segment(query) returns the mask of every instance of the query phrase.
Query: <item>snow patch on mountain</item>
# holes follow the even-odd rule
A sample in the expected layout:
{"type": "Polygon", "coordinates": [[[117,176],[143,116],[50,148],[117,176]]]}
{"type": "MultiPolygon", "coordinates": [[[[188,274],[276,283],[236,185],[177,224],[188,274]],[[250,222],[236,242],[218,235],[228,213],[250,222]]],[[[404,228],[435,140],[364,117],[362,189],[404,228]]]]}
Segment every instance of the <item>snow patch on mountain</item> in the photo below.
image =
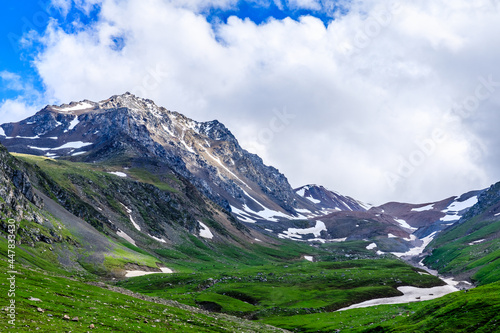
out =
{"type": "Polygon", "coordinates": [[[128,214],[129,214],[129,218],[134,227],[139,231],[141,231],[141,230],[140,226],[136,223],[131,214],[132,212],[132,210],[127,207],[127,206],[122,203],[121,204],[125,209],[128,214]]]}
{"type": "Polygon", "coordinates": [[[213,238],[213,235],[208,226],[207,226],[203,223],[200,221],[198,221],[198,222],[200,226],[200,231],[199,235],[204,238],[211,239],[213,238]]]}
{"type": "Polygon", "coordinates": [[[61,146],[52,148],[48,148],[32,146],[28,145],[27,147],[33,149],[35,149],[45,151],[53,150],[70,149],[77,149],[88,146],[93,144],[93,143],[78,141],[74,141],[76,142],[70,142],[66,143],[61,146]]]}
{"type": "Polygon", "coordinates": [[[482,239],[478,240],[468,243],[468,245],[475,245],[481,243],[485,241],[485,239],[482,239]]]}
{"type": "Polygon", "coordinates": [[[86,102],[79,102],[72,106],[62,107],[56,107],[56,109],[60,112],[70,112],[84,110],[89,109],[95,107],[91,104],[86,102]]]}
{"type": "Polygon", "coordinates": [[[115,175],[119,177],[125,178],[127,177],[127,173],[126,175],[125,173],[116,171],[117,172],[109,172],[107,173],[115,175]]]}
{"type": "Polygon", "coordinates": [[[402,227],[406,229],[413,230],[413,231],[419,229],[417,228],[412,227],[404,220],[395,218],[394,220],[402,227]]]}
{"type": "Polygon", "coordinates": [[[148,234],[148,236],[156,240],[157,241],[158,241],[162,243],[166,243],[166,241],[160,238],[154,236],[150,234],[148,234]]]}
{"type": "Polygon", "coordinates": [[[442,217],[440,220],[444,222],[455,221],[459,220],[462,216],[463,215],[459,214],[461,212],[473,206],[478,202],[478,196],[474,196],[462,202],[456,201],[452,202],[446,209],[442,210],[443,213],[446,213],[446,216],[442,217]]]}
{"type": "Polygon", "coordinates": [[[420,212],[431,210],[433,209],[434,204],[430,204],[422,207],[412,208],[411,211],[420,212]]]}
{"type": "Polygon", "coordinates": [[[393,252],[391,253],[398,257],[409,256],[416,256],[422,254],[425,249],[429,243],[433,240],[437,233],[437,230],[429,235],[421,239],[422,243],[422,245],[411,248],[409,251],[403,253],[399,252],[393,252]]]}
{"type": "Polygon", "coordinates": [[[71,121],[69,126],[67,130],[64,131],[64,133],[65,133],[72,130],[73,129],[81,122],[78,120],[78,116],[75,116],[73,120],[71,121]]]}
{"type": "Polygon", "coordinates": [[[289,228],[281,234],[282,238],[287,238],[291,239],[296,238],[302,238],[302,235],[312,234],[316,237],[320,236],[322,231],[327,231],[325,223],[321,221],[316,221],[316,225],[313,227],[303,229],[295,228],[289,228]]]}
{"type": "Polygon", "coordinates": [[[124,232],[120,230],[118,230],[117,233],[117,235],[123,238],[129,242],[134,245],[136,245],[135,241],[127,234],[124,232]]]}

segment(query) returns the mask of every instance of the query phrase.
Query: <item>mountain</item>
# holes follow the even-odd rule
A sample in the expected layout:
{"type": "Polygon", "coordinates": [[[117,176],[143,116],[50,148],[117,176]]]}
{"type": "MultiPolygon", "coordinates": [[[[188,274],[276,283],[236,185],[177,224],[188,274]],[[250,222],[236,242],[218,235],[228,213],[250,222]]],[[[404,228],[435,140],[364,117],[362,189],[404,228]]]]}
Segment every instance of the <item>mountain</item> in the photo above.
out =
{"type": "MultiPolygon", "coordinates": [[[[262,323],[303,332],[360,331],[426,331],[446,327],[451,331],[482,327],[490,331],[496,327],[498,298],[498,217],[500,213],[500,183],[486,190],[474,191],[435,202],[416,204],[393,202],[375,207],[317,185],[307,185],[294,189],[277,169],[265,165],[259,157],[245,151],[227,128],[217,121],[199,122],[157,106],[152,101],[125,94],[99,102],[85,101],[47,107],[22,122],[0,125],[0,139],[11,153],[0,145],[0,266],[6,269],[12,265],[20,272],[18,280],[19,324],[27,330],[54,331],[54,327],[76,332],[97,326],[117,331],[149,331],[181,330],[186,332],[209,331],[285,331],[262,323]],[[461,285],[488,284],[471,292],[414,305],[422,296],[404,295],[406,303],[368,309],[337,310],[375,299],[403,295],[407,288],[416,288],[427,300],[458,289],[427,272],[423,264],[465,281],[461,285]],[[15,221],[16,260],[13,264],[8,250],[8,237],[12,229],[9,217],[15,221]],[[449,300],[451,304],[443,312],[447,319],[435,311],[449,300]],[[77,314],[79,319],[67,320],[77,314]]],[[[16,331],[16,327],[2,323],[0,330],[16,331]]],[[[2,295],[8,295],[8,284],[1,284],[2,295]]]]}
{"type": "Polygon", "coordinates": [[[423,263],[443,274],[459,276],[480,285],[500,280],[500,183],[496,183],[477,197],[477,202],[455,223],[450,225],[437,236],[429,245],[426,252],[428,256],[424,259],[423,263]]]}
{"type": "Polygon", "coordinates": [[[174,221],[190,233],[208,227],[206,217],[213,225],[257,232],[252,238],[276,237],[315,243],[351,240],[374,240],[378,252],[391,252],[400,255],[421,253],[422,247],[441,230],[458,219],[459,213],[470,206],[478,192],[421,205],[389,203],[376,208],[318,185],[308,185],[293,189],[285,176],[272,166],[266,166],[261,158],[244,150],[230,131],[219,121],[199,122],[157,105],[152,101],[126,93],[99,102],[85,101],[46,107],[31,117],[19,122],[0,125],[0,140],[11,152],[55,158],[59,161],[77,162],[103,166],[96,172],[108,172],[122,178],[113,180],[114,190],[102,189],[97,183],[90,186],[77,177],[72,177],[71,184],[82,192],[96,193],[82,197],[88,206],[100,207],[101,211],[87,209],[100,229],[106,224],[113,232],[120,230],[128,235],[145,228],[150,236],[166,242],[173,236],[172,224],[164,221],[174,221]],[[213,202],[239,220],[239,225],[224,212],[214,213],[213,202]],[[126,180],[145,182],[146,178],[153,186],[148,189],[143,185],[139,188],[126,180]],[[155,183],[173,191],[157,193],[155,183]],[[125,184],[131,189],[127,192],[117,190],[125,184]],[[145,193],[153,193],[154,199],[148,199],[145,193]],[[215,222],[213,216],[227,216],[215,222]],[[116,194],[115,201],[105,199],[116,194]],[[128,224],[116,217],[128,218],[128,224]],[[134,220],[134,228],[130,228],[130,220],[134,220]],[[108,209],[101,205],[106,201],[108,209]],[[122,209],[112,209],[116,205],[122,209]],[[155,214],[145,214],[149,210],[155,214]]]}
{"type": "Polygon", "coordinates": [[[105,163],[121,166],[125,175],[127,168],[144,166],[158,170],[164,169],[179,174],[189,180],[202,193],[225,209],[234,211],[243,219],[252,220],[293,218],[299,215],[298,211],[319,209],[294,192],[284,175],[274,168],[265,165],[259,157],[244,150],[230,131],[218,121],[198,122],[158,106],[151,101],[126,93],[97,103],[86,100],[58,106],[48,106],[33,116],[20,122],[0,125],[0,142],[13,152],[93,163],[105,163]]]}

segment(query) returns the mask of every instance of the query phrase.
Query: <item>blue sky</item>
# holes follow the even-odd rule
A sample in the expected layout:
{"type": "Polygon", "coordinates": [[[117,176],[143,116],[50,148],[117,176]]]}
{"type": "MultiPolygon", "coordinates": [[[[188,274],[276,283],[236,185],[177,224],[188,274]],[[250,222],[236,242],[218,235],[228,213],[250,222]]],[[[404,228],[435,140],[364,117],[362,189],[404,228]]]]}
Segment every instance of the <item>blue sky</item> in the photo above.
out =
{"type": "Polygon", "coordinates": [[[310,183],[317,183],[367,202],[380,203],[393,200],[423,203],[485,187],[500,180],[500,134],[497,127],[500,122],[500,42],[500,5],[498,1],[400,0],[251,0],[41,0],[37,1],[7,1],[0,13],[0,123],[18,121],[31,115],[47,104],[59,104],[86,99],[97,101],[128,91],[200,121],[218,119],[229,127],[244,148],[261,156],[265,162],[280,169],[295,187],[310,183]]]}
{"type": "MultiPolygon", "coordinates": [[[[0,37],[0,47],[2,51],[0,55],[0,71],[6,71],[20,76],[24,83],[31,86],[43,96],[44,90],[43,83],[32,63],[38,53],[44,46],[33,38],[33,33],[42,37],[51,21],[56,20],[62,29],[69,33],[79,30],[73,26],[75,21],[87,27],[98,19],[100,7],[96,4],[91,11],[87,12],[76,6],[66,9],[59,8],[48,0],[28,0],[26,1],[9,1],[0,13],[0,37]],[[27,37],[32,41],[28,46],[25,42],[27,37]]],[[[332,4],[329,11],[299,8],[294,8],[286,3],[280,5],[280,9],[275,2],[255,1],[239,1],[228,8],[223,8],[211,6],[201,8],[200,13],[205,16],[207,21],[214,24],[221,22],[227,23],[228,17],[235,16],[244,19],[248,19],[258,24],[264,23],[270,19],[276,19],[280,20],[288,17],[296,20],[305,15],[311,15],[321,19],[326,26],[332,19],[332,13],[336,11],[342,12],[346,9],[336,7],[332,4]]],[[[14,98],[24,92],[8,87],[4,81],[0,89],[0,101],[14,98]]],[[[123,42],[120,38],[117,42],[117,48],[123,42]]],[[[39,102],[44,102],[43,98],[39,102]]]]}

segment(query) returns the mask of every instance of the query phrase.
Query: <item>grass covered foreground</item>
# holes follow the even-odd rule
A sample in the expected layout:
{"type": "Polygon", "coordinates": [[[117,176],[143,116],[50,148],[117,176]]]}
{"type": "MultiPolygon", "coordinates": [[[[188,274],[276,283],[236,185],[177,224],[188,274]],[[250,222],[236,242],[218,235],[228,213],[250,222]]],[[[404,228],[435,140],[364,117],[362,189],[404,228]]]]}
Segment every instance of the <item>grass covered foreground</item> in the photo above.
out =
{"type": "MultiPolygon", "coordinates": [[[[178,305],[173,302],[152,302],[96,286],[91,275],[79,276],[60,270],[53,272],[36,267],[23,265],[19,262],[26,262],[32,255],[20,245],[16,250],[16,274],[10,274],[6,254],[6,241],[0,237],[0,295],[1,309],[0,332],[86,332],[90,331],[127,332],[163,332],[167,331],[180,332],[279,332],[282,331],[262,324],[224,315],[212,314],[178,305]],[[11,299],[15,299],[15,323],[9,325],[6,308],[11,299]],[[10,282],[7,278],[15,275],[15,295],[9,298],[10,282]]],[[[40,266],[54,267],[41,258],[30,259],[40,266]]]]}
{"type": "Polygon", "coordinates": [[[122,287],[145,294],[175,300],[188,305],[201,307],[211,311],[221,312],[253,319],[263,319],[276,316],[293,316],[299,314],[330,312],[352,304],[375,298],[402,295],[396,288],[402,286],[430,287],[443,284],[441,280],[431,275],[419,274],[419,270],[394,259],[378,259],[376,260],[352,260],[341,262],[311,262],[304,260],[287,263],[277,263],[251,267],[228,268],[222,272],[214,270],[207,270],[190,273],[181,273],[168,275],[160,274],[133,278],[117,283],[122,287]]]}

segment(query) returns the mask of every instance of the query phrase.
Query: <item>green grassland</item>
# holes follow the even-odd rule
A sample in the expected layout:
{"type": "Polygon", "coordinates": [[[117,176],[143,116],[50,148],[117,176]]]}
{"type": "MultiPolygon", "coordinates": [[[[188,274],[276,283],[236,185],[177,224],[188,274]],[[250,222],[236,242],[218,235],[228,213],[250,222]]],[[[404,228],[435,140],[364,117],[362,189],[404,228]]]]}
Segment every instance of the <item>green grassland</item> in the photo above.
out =
{"type": "Polygon", "coordinates": [[[182,273],[167,275],[160,274],[133,278],[120,282],[119,285],[128,289],[145,294],[176,300],[182,303],[249,318],[260,319],[272,316],[291,316],[299,314],[329,312],[356,303],[375,298],[402,295],[396,288],[402,286],[430,287],[443,284],[437,277],[418,274],[419,270],[394,259],[371,260],[352,260],[341,262],[310,262],[303,260],[288,263],[282,262],[258,266],[238,267],[227,267],[224,271],[207,269],[191,273],[182,273]]]}
{"type": "MultiPolygon", "coordinates": [[[[337,311],[341,308],[370,299],[402,295],[396,288],[400,286],[430,287],[444,284],[441,280],[405,263],[390,255],[379,256],[365,248],[370,242],[361,241],[314,245],[277,239],[273,244],[250,243],[224,233],[225,228],[207,217],[202,221],[231,241],[226,242],[208,241],[185,232],[178,235],[175,243],[158,247],[157,243],[140,248],[122,239],[118,240],[101,228],[99,233],[84,237],[47,213],[42,213],[46,220],[41,224],[21,219],[17,224],[16,285],[17,323],[13,329],[4,321],[0,322],[0,331],[27,332],[87,332],[91,323],[100,331],[125,332],[272,332],[280,330],[263,325],[267,324],[297,332],[499,332],[500,280],[500,241],[490,236],[499,231],[500,221],[468,221],[435,240],[433,254],[424,262],[447,274],[471,272],[474,280],[482,286],[466,292],[457,292],[432,301],[337,311]],[[109,281],[128,264],[156,267],[160,264],[175,270],[175,274],[154,274],[117,281],[109,281]],[[63,315],[78,317],[78,321],[64,320],[63,315]],[[468,243],[484,238],[489,240],[473,245],[468,243]],[[314,263],[304,260],[305,255],[314,257],[314,263]],[[96,286],[106,280],[107,288],[96,286]],[[134,293],[146,295],[138,298],[134,293]]],[[[37,166],[61,188],[74,194],[75,206],[85,209],[80,196],[86,196],[89,201],[104,202],[127,224],[127,215],[122,206],[112,195],[113,189],[135,181],[147,184],[147,190],[160,190],[176,196],[181,182],[171,175],[160,176],[139,168],[128,169],[129,180],[107,173],[122,170],[112,165],[87,164],[18,154],[16,156],[33,166],[37,166]]],[[[0,233],[0,299],[6,305],[8,298],[6,239],[0,233]]],[[[160,207],[157,212],[166,210],[175,215],[171,207],[160,207]]],[[[172,216],[172,220],[182,220],[182,216],[172,216]]],[[[145,209],[137,199],[138,210],[145,209]]],[[[148,225],[157,223],[143,219],[148,225]]]]}
{"type": "Polygon", "coordinates": [[[443,274],[459,274],[464,273],[470,275],[472,280],[478,285],[482,285],[500,280],[500,238],[494,235],[499,234],[500,226],[500,221],[477,221],[477,218],[473,218],[459,225],[443,235],[443,237],[438,237],[436,242],[429,244],[434,248],[431,255],[424,260],[425,264],[437,270],[443,274]],[[479,243],[472,243],[478,240],[485,240],[479,243]]]}
{"type": "Polygon", "coordinates": [[[469,290],[456,292],[434,300],[393,305],[385,305],[328,313],[318,313],[286,317],[278,316],[267,318],[265,322],[272,325],[298,332],[397,332],[405,333],[410,332],[432,332],[441,333],[472,332],[500,332],[500,283],[494,283],[469,290]]]}
{"type": "MultiPolygon", "coordinates": [[[[101,187],[105,189],[107,185],[115,176],[115,182],[118,176],[108,173],[118,171],[124,172],[122,169],[107,165],[72,162],[64,160],[55,160],[47,157],[30,155],[13,153],[12,155],[32,165],[36,165],[46,173],[62,187],[67,190],[75,191],[74,185],[71,181],[71,177],[79,176],[91,181],[101,187]]],[[[153,174],[146,170],[138,168],[127,169],[127,174],[134,180],[144,183],[153,185],[164,191],[178,192],[169,184],[179,182],[170,175],[161,180],[159,176],[153,174]]]]}
{"type": "MultiPolygon", "coordinates": [[[[16,274],[7,273],[9,269],[5,258],[6,241],[0,237],[0,293],[1,311],[0,332],[91,332],[90,325],[94,325],[95,331],[122,332],[163,332],[167,331],[182,332],[277,332],[278,330],[256,322],[251,322],[227,316],[210,314],[177,305],[173,302],[151,302],[89,284],[90,275],[84,277],[75,275],[69,276],[72,272],[56,271],[27,266],[21,263],[31,255],[21,247],[16,248],[16,261],[15,266],[16,274]],[[11,299],[15,299],[16,319],[14,325],[9,324],[6,308],[11,299]],[[9,298],[10,284],[8,278],[15,275],[15,295],[9,298]],[[71,320],[63,319],[66,314],[71,320]]],[[[37,258],[37,266],[44,266],[47,262],[43,259],[37,258]]]]}

